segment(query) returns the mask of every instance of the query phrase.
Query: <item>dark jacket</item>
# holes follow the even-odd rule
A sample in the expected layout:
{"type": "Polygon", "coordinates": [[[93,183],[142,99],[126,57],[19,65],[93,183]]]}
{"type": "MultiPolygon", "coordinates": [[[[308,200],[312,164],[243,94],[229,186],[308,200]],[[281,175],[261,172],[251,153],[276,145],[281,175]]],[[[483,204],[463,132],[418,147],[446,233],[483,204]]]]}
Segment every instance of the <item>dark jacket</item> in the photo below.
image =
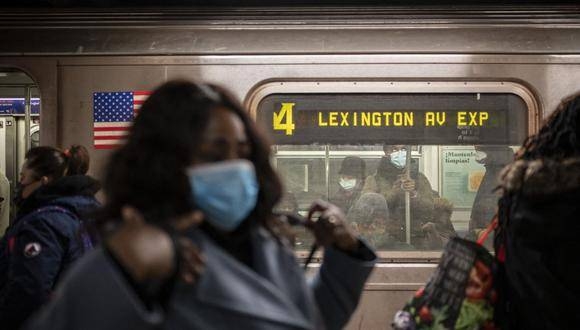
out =
{"type": "Polygon", "coordinates": [[[99,188],[97,181],[87,176],[79,176],[64,177],[38,189],[24,201],[20,208],[15,222],[8,230],[0,242],[0,323],[3,329],[17,329],[30,314],[47,301],[56,283],[66,269],[83,254],[88,242],[83,242],[80,221],[84,214],[95,209],[99,205],[93,196],[99,188]]]}
{"type": "Polygon", "coordinates": [[[361,179],[357,179],[358,181],[356,186],[351,190],[346,190],[339,186],[339,187],[335,194],[331,197],[329,201],[334,204],[340,207],[343,212],[347,214],[351,208],[359,198],[361,194],[363,183],[361,179]]]}
{"type": "Polygon", "coordinates": [[[475,197],[470,217],[469,230],[471,233],[486,228],[490,223],[497,210],[497,204],[501,195],[500,191],[496,191],[500,183],[499,176],[504,167],[513,161],[513,151],[508,146],[484,146],[480,147],[488,154],[484,161],[485,173],[479,187],[475,197]]]}
{"type": "MultiPolygon", "coordinates": [[[[382,194],[386,199],[389,210],[389,216],[392,223],[396,223],[396,228],[388,229],[390,234],[401,242],[405,242],[405,192],[401,189],[396,189],[392,186],[405,171],[404,169],[398,169],[391,164],[388,157],[383,157],[378,166],[376,174],[368,177],[363,188],[362,193],[374,192],[382,194]]],[[[420,249],[425,247],[426,239],[425,234],[421,228],[423,224],[433,221],[434,209],[434,201],[433,194],[430,183],[425,175],[421,173],[416,173],[416,177],[412,177],[415,182],[416,195],[410,199],[411,219],[411,244],[420,249]]]]}
{"type": "Polygon", "coordinates": [[[361,259],[347,255],[332,248],[325,249],[323,262],[317,276],[307,283],[302,267],[297,263],[292,251],[281,244],[267,231],[259,227],[252,234],[253,268],[249,267],[224,250],[199,229],[191,233],[190,238],[204,253],[206,264],[205,269],[197,283],[193,285],[177,284],[170,302],[170,307],[166,314],[159,308],[146,309],[118,269],[102,249],[96,249],[74,267],[56,293],[56,298],[32,322],[26,329],[47,330],[75,329],[79,330],[122,329],[239,329],[258,330],[343,329],[356,307],[366,281],[376,260],[374,253],[362,244],[359,253],[367,257],[361,259]]]}
{"type": "Polygon", "coordinates": [[[499,205],[499,215],[500,225],[496,233],[496,254],[500,262],[499,272],[497,278],[500,296],[500,305],[496,308],[498,320],[503,324],[502,329],[576,329],[580,324],[580,314],[577,308],[580,298],[580,286],[577,278],[580,273],[580,241],[578,237],[580,230],[580,159],[571,159],[561,162],[557,162],[546,160],[528,161],[518,161],[506,168],[502,183],[504,193],[499,205]]]}

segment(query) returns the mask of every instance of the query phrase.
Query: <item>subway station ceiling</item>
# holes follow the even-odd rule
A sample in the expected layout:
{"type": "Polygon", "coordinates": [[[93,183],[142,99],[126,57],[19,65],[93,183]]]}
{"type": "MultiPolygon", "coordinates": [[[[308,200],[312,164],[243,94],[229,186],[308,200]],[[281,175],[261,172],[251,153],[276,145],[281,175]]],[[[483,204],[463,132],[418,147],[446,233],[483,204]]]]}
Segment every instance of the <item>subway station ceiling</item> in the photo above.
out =
{"type": "Polygon", "coordinates": [[[441,0],[437,1],[431,0],[4,0],[0,2],[0,7],[21,7],[54,8],[92,7],[96,8],[117,7],[160,7],[183,6],[189,7],[202,6],[234,6],[238,7],[257,6],[263,7],[286,6],[336,6],[340,5],[357,6],[375,5],[378,6],[427,6],[431,7],[446,6],[517,5],[539,5],[578,4],[578,0],[554,0],[552,1],[540,0],[441,0]]]}

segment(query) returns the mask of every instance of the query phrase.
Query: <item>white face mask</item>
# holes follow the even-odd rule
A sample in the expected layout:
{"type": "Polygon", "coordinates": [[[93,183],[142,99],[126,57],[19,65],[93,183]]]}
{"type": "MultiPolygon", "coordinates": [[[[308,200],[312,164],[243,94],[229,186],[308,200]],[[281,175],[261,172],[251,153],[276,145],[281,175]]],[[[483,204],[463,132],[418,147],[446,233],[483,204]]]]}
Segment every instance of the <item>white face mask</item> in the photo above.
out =
{"type": "Polygon", "coordinates": [[[348,179],[340,178],[340,179],[339,183],[342,188],[346,190],[352,190],[356,186],[357,180],[355,179],[348,179]]]}
{"type": "Polygon", "coordinates": [[[478,163],[482,164],[484,163],[486,158],[487,158],[487,154],[485,152],[481,151],[476,151],[475,160],[478,163]]]}

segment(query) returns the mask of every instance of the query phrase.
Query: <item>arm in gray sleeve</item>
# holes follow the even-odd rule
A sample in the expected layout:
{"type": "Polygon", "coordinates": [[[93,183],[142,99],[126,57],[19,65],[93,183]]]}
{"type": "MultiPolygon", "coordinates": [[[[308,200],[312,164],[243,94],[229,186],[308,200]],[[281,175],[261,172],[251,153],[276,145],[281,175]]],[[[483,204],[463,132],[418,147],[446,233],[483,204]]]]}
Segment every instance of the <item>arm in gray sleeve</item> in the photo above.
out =
{"type": "Polygon", "coordinates": [[[156,306],[148,310],[124,277],[122,273],[102,249],[97,249],[80,260],[70,271],[56,292],[50,303],[41,310],[23,329],[28,330],[36,330],[47,329],[56,330],[73,329],[77,330],[126,329],[156,329],[164,322],[164,315],[161,308],[156,306]]]}
{"type": "Polygon", "coordinates": [[[350,255],[333,248],[328,248],[325,250],[323,263],[319,272],[312,282],[316,301],[323,318],[327,330],[341,329],[345,326],[354,312],[360,299],[365,283],[371,272],[376,262],[376,255],[362,240],[359,249],[350,255]]]}

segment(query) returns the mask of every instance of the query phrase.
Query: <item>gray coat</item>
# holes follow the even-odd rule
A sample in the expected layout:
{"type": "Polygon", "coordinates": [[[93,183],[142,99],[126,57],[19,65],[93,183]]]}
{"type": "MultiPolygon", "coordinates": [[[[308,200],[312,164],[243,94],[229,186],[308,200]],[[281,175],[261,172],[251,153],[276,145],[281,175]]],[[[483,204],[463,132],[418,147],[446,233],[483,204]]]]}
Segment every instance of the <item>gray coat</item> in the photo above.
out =
{"type": "Polygon", "coordinates": [[[252,329],[256,330],[309,329],[339,329],[345,326],[356,307],[366,281],[375,263],[374,254],[364,245],[359,252],[366,252],[373,260],[365,261],[351,257],[331,248],[325,250],[324,261],[319,272],[311,281],[307,282],[303,271],[296,261],[292,252],[280,244],[264,229],[254,231],[252,237],[254,250],[255,270],[249,268],[232,257],[201,232],[192,233],[192,239],[202,250],[206,259],[206,268],[200,280],[193,286],[178,283],[166,315],[160,309],[147,310],[132,290],[121,273],[101,249],[96,250],[87,256],[72,270],[52,301],[25,329],[83,330],[102,329],[252,329]]]}

